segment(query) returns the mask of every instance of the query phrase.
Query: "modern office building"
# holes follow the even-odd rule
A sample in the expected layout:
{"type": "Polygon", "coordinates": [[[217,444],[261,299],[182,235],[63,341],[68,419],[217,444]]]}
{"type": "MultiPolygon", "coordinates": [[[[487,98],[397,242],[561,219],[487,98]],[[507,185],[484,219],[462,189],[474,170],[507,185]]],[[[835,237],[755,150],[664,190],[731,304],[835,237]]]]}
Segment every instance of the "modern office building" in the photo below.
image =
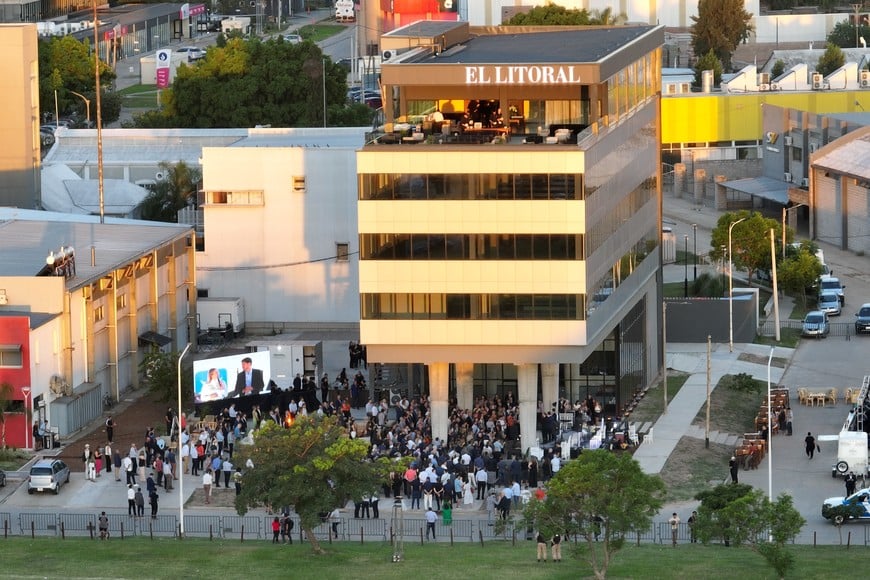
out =
{"type": "Polygon", "coordinates": [[[470,29],[463,22],[418,22],[382,36],[381,47],[396,54],[382,65],[386,129],[358,152],[361,338],[367,346],[369,362],[427,364],[434,437],[446,438],[451,382],[460,407],[471,408],[474,395],[514,394],[519,400],[523,450],[534,444],[537,401],[549,410],[558,397],[597,399],[607,415],[618,415],[630,399],[657,376],[660,368],[660,224],[661,217],[659,97],[662,27],[470,29]]]}

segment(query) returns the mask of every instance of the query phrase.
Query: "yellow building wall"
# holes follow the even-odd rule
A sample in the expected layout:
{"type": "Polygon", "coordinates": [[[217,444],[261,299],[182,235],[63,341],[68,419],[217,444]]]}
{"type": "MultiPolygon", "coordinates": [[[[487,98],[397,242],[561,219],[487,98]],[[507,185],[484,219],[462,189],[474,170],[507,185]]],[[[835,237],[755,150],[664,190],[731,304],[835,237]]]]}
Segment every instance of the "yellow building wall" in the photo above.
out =
{"type": "Polygon", "coordinates": [[[856,91],[766,92],[743,94],[696,94],[665,97],[661,99],[662,123],[662,144],[759,140],[762,135],[762,106],[767,104],[807,111],[813,113],[838,113],[870,111],[870,90],[856,91]]]}

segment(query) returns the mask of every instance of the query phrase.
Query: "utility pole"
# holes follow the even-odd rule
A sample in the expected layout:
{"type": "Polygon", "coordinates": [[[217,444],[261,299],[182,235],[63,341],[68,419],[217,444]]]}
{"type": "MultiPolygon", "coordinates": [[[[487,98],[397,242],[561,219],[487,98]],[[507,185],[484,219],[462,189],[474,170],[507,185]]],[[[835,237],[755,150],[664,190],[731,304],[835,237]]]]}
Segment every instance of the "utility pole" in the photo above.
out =
{"type": "Polygon", "coordinates": [[[711,383],[711,336],[708,334],[707,341],[707,346],[706,389],[706,416],[705,439],[705,448],[709,448],[710,420],[710,405],[711,383]]]}

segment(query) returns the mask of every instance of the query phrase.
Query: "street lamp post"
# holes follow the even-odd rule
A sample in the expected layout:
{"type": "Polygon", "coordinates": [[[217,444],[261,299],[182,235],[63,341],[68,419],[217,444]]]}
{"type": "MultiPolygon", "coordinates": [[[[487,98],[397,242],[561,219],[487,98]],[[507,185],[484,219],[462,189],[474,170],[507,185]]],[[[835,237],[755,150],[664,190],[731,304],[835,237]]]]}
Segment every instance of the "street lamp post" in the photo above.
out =
{"type": "Polygon", "coordinates": [[[767,419],[768,435],[767,447],[768,459],[768,500],[772,503],[773,499],[772,476],[773,463],[772,452],[772,418],[771,414],[772,410],[771,403],[771,366],[775,348],[771,345],[767,367],[767,411],[768,415],[767,419]]]}
{"type": "Polygon", "coordinates": [[[90,100],[83,95],[77,92],[69,90],[70,93],[75,95],[81,98],[85,102],[86,106],[86,125],[90,130],[90,100]]]}
{"type": "Polygon", "coordinates": [[[732,275],[733,271],[732,238],[732,230],[734,226],[746,219],[745,217],[731,223],[728,229],[728,256],[729,266],[728,270],[729,288],[729,352],[733,352],[733,282],[732,275]]]}
{"type": "Polygon", "coordinates": [[[179,517],[180,527],[179,531],[180,537],[184,537],[184,503],[183,480],[184,473],[183,464],[183,460],[181,456],[181,428],[182,396],[181,364],[184,357],[190,348],[192,343],[187,343],[181,354],[179,355],[177,363],[177,393],[178,415],[178,428],[179,428],[177,440],[179,445],[177,451],[177,455],[179,463],[182,467],[178,478],[179,484],[179,517]]]}
{"type": "Polygon", "coordinates": [[[30,426],[29,421],[27,415],[28,405],[28,401],[31,391],[31,386],[22,386],[21,391],[24,396],[24,423],[25,433],[24,444],[24,448],[29,448],[28,441],[28,435],[30,432],[30,426]]]}
{"type": "Polygon", "coordinates": [[[684,243],[685,241],[684,250],[684,298],[687,298],[688,294],[688,236],[687,233],[684,237],[684,243]]]}
{"type": "Polygon", "coordinates": [[[693,282],[697,280],[697,224],[692,224],[693,234],[693,282]]]}

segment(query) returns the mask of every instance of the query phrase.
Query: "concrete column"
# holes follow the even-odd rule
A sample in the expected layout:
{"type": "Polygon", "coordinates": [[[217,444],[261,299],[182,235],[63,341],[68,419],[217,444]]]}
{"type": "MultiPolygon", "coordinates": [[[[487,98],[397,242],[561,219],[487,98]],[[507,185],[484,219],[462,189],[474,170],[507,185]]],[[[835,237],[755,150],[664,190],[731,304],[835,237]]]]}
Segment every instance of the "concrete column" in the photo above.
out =
{"type": "Polygon", "coordinates": [[[537,378],[537,364],[524,364],[517,367],[518,383],[519,414],[521,433],[521,453],[525,453],[528,449],[536,444],[537,378]]]}
{"type": "Polygon", "coordinates": [[[705,197],[706,181],[706,171],[703,169],[696,169],[694,172],[694,198],[696,203],[701,203],[705,197]]]}
{"type": "Polygon", "coordinates": [[[727,210],[727,188],[721,184],[728,180],[725,175],[717,175],[714,177],[715,187],[715,210],[727,210]]]}
{"type": "Polygon", "coordinates": [[[544,411],[553,410],[553,403],[558,402],[558,388],[559,366],[557,363],[541,363],[542,385],[542,400],[544,411]]]}
{"type": "Polygon", "coordinates": [[[457,404],[460,409],[473,409],[473,373],[474,363],[455,363],[456,386],[457,396],[457,404]]]}
{"type": "Polygon", "coordinates": [[[428,366],[430,399],[431,409],[431,423],[433,440],[438,437],[442,442],[446,442],[447,438],[449,422],[448,407],[448,401],[449,363],[433,363],[428,366]]]}
{"type": "Polygon", "coordinates": [[[682,163],[678,163],[674,165],[674,181],[673,190],[675,198],[682,198],[685,189],[686,169],[686,165],[682,163]]]}

